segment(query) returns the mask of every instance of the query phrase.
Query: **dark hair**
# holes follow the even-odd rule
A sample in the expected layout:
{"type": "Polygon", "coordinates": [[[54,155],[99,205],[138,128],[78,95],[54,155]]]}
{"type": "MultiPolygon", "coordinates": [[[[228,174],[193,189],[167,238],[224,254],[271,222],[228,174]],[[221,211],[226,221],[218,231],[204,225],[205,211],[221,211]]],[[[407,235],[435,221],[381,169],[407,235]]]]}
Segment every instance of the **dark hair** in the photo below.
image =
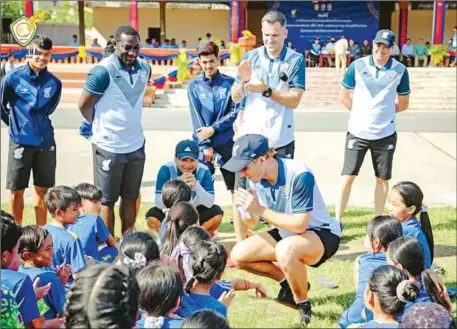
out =
{"type": "Polygon", "coordinates": [[[372,242],[375,238],[379,239],[382,249],[386,250],[391,242],[403,235],[403,230],[400,222],[397,218],[390,216],[376,216],[368,223],[367,228],[367,235],[372,242]]]}
{"type": "Polygon", "coordinates": [[[124,34],[124,35],[137,36],[140,41],[140,37],[138,33],[134,28],[129,25],[120,25],[114,33],[114,37],[115,41],[120,41],[121,39],[121,35],[124,34]]]}
{"type": "Polygon", "coordinates": [[[12,251],[17,244],[19,240],[23,233],[23,229],[16,221],[12,215],[2,210],[1,211],[1,218],[0,222],[1,232],[1,251],[2,253],[6,251],[12,252],[12,251]]]}
{"type": "Polygon", "coordinates": [[[75,34],[71,36],[73,37],[71,38],[77,38],[77,35],[75,34]]]}
{"type": "Polygon", "coordinates": [[[102,192],[100,189],[93,185],[89,183],[79,183],[75,188],[75,189],[80,195],[83,201],[84,200],[88,200],[93,202],[97,202],[102,200],[102,192]]]}
{"type": "Polygon", "coordinates": [[[48,231],[42,227],[37,225],[31,225],[23,227],[23,233],[19,241],[19,252],[22,259],[22,254],[25,252],[37,253],[42,246],[46,238],[50,235],[48,231]]]}
{"type": "Polygon", "coordinates": [[[181,180],[170,180],[172,181],[167,181],[164,185],[162,189],[162,200],[165,207],[169,209],[175,204],[181,201],[187,201],[185,202],[191,201],[192,195],[192,191],[188,185],[181,180]]]}
{"type": "Polygon", "coordinates": [[[199,218],[198,212],[196,210],[190,203],[181,201],[172,206],[168,213],[166,225],[166,230],[164,235],[164,239],[163,243],[161,247],[161,255],[171,256],[173,250],[178,243],[181,235],[188,227],[198,224],[199,218]]]}
{"type": "Polygon", "coordinates": [[[103,58],[109,57],[109,56],[115,52],[115,48],[113,43],[110,39],[110,41],[108,41],[106,46],[103,51],[103,58]]]}
{"type": "Polygon", "coordinates": [[[404,236],[397,239],[390,244],[388,250],[388,254],[393,263],[399,264],[412,276],[416,277],[421,276],[422,281],[428,296],[435,302],[446,307],[447,303],[441,296],[436,288],[434,283],[428,274],[425,270],[424,252],[418,240],[413,237],[408,237],[404,236]]]}
{"type": "Polygon", "coordinates": [[[216,328],[223,329],[231,329],[226,319],[213,311],[209,310],[201,310],[194,313],[190,316],[186,318],[184,322],[182,323],[181,328],[185,328],[208,329],[216,328]]]}
{"type": "Polygon", "coordinates": [[[54,217],[58,209],[64,211],[73,204],[80,205],[81,203],[81,197],[79,193],[75,190],[69,187],[65,186],[57,186],[48,190],[47,194],[45,196],[45,203],[48,210],[50,214],[54,217]]]}
{"type": "Polygon", "coordinates": [[[135,276],[127,267],[123,266],[108,264],[98,264],[87,268],[81,273],[68,292],[64,312],[65,320],[67,329],[76,328],[117,328],[121,329],[133,327],[137,316],[138,308],[139,288],[135,276]]]}
{"type": "Polygon", "coordinates": [[[53,46],[53,43],[51,39],[43,35],[36,35],[33,41],[33,44],[38,47],[45,50],[51,50],[53,46]]]}
{"type": "Polygon", "coordinates": [[[206,37],[211,38],[211,33],[207,32],[209,33],[206,33],[206,37]]]}
{"type": "Polygon", "coordinates": [[[217,57],[218,57],[219,52],[219,48],[214,42],[210,41],[210,42],[204,44],[200,46],[197,52],[199,58],[202,56],[208,56],[213,55],[217,57]]]}
{"type": "Polygon", "coordinates": [[[392,189],[395,189],[401,196],[406,207],[415,206],[415,210],[414,215],[415,217],[420,211],[420,221],[422,230],[425,234],[430,251],[431,261],[433,261],[434,255],[434,238],[429,216],[427,211],[423,211],[423,194],[419,186],[413,182],[407,181],[401,181],[394,185],[392,189]]]}
{"type": "Polygon", "coordinates": [[[408,281],[408,276],[397,267],[389,265],[384,265],[375,269],[371,275],[368,284],[368,289],[375,294],[379,301],[381,309],[384,313],[394,316],[396,316],[403,311],[407,301],[415,301],[419,294],[419,288],[417,284],[411,281],[408,281]]]}
{"type": "Polygon", "coordinates": [[[210,241],[201,241],[198,249],[193,252],[192,257],[192,264],[193,276],[187,283],[186,288],[186,292],[189,293],[195,281],[204,284],[208,284],[216,280],[219,275],[224,272],[227,259],[227,253],[223,245],[210,241]]]}
{"type": "Polygon", "coordinates": [[[455,329],[456,327],[455,321],[444,307],[438,304],[434,303],[422,302],[424,303],[417,303],[408,308],[403,315],[400,323],[399,328],[412,328],[410,329],[428,328],[455,329]]]}
{"type": "MultiPolygon", "coordinates": [[[[142,254],[146,259],[146,264],[156,261],[160,260],[159,248],[156,242],[153,237],[149,234],[145,232],[134,232],[124,236],[119,248],[120,258],[121,262],[125,264],[127,258],[130,260],[135,260],[135,254],[138,253],[142,254]]],[[[140,267],[131,265],[130,266],[135,273],[140,267]]]]}
{"type": "Polygon", "coordinates": [[[195,252],[200,245],[201,241],[211,241],[211,238],[209,234],[206,230],[201,227],[196,226],[192,226],[190,227],[189,227],[183,232],[181,236],[181,240],[186,247],[191,251],[191,253],[195,252]]]}
{"type": "Polygon", "coordinates": [[[176,306],[179,299],[183,292],[183,285],[182,280],[178,271],[176,268],[168,265],[159,265],[151,264],[139,271],[137,275],[137,278],[140,290],[139,303],[141,310],[154,317],[165,316],[176,306]]]}

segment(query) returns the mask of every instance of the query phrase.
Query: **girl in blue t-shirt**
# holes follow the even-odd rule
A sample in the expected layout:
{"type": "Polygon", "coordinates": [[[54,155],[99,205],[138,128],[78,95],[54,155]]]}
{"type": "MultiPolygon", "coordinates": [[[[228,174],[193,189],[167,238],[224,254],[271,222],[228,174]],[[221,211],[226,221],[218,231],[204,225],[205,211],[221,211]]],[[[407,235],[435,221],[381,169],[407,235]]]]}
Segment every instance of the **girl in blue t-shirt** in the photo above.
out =
{"type": "Polygon", "coordinates": [[[365,306],[373,315],[373,319],[362,325],[358,328],[398,328],[397,315],[404,311],[405,303],[410,302],[415,300],[419,294],[419,285],[413,280],[408,280],[408,276],[401,270],[393,266],[388,265],[384,265],[374,270],[370,277],[365,290],[364,295],[365,306]]]}
{"type": "MultiPolygon", "coordinates": [[[[196,226],[191,226],[182,233],[179,244],[176,246],[171,255],[171,259],[178,264],[179,269],[185,285],[189,279],[191,279],[193,275],[192,264],[192,255],[199,247],[202,241],[211,241],[209,233],[203,228],[196,226]]],[[[227,293],[231,290],[239,291],[241,290],[245,291],[253,289],[255,290],[257,296],[263,297],[267,297],[267,293],[264,287],[259,283],[242,279],[235,279],[230,281],[222,280],[216,282],[211,286],[210,295],[218,300],[224,292],[227,293]]]]}
{"type": "Polygon", "coordinates": [[[17,271],[28,275],[32,281],[39,279],[38,287],[50,286],[48,294],[38,301],[38,306],[41,314],[47,320],[63,316],[64,312],[64,307],[66,296],[65,288],[56,272],[48,270],[53,264],[53,260],[54,250],[52,237],[47,230],[39,226],[33,225],[24,227],[22,236],[19,240],[19,252],[24,263],[17,271]]]}
{"type": "Polygon", "coordinates": [[[417,238],[424,252],[425,266],[426,268],[430,268],[433,262],[434,250],[434,241],[432,229],[426,206],[423,205],[423,193],[417,184],[407,181],[402,181],[393,186],[388,197],[388,208],[391,215],[399,219],[402,224],[404,236],[409,236],[417,238]],[[420,212],[420,224],[416,217],[420,212]]]}
{"type": "Polygon", "coordinates": [[[230,290],[228,293],[224,293],[218,300],[210,295],[210,291],[215,282],[220,280],[225,269],[227,258],[227,254],[223,245],[208,241],[201,241],[198,249],[193,253],[192,257],[193,261],[192,266],[193,275],[186,285],[186,291],[194,302],[197,310],[210,309],[227,318],[227,308],[230,304],[235,296],[234,290],[230,290]]]}
{"type": "Polygon", "coordinates": [[[139,303],[139,307],[142,313],[141,323],[137,323],[137,327],[152,328],[180,328],[184,319],[174,315],[180,305],[181,296],[183,292],[183,284],[179,273],[177,269],[169,265],[161,265],[151,264],[138,272],[137,279],[140,290],[139,303]]]}
{"type": "MultiPolygon", "coordinates": [[[[420,288],[420,292],[417,298],[414,302],[408,302],[405,307],[405,311],[410,307],[416,303],[427,302],[434,302],[439,304],[451,311],[451,303],[446,289],[443,289],[442,293],[439,292],[437,287],[444,287],[444,285],[436,274],[436,273],[431,270],[426,270],[424,263],[424,254],[421,246],[418,240],[412,237],[401,237],[390,244],[387,251],[387,260],[388,264],[398,267],[409,277],[409,280],[414,281],[420,288]]],[[[401,320],[402,312],[399,316],[398,320],[401,320]]]]}
{"type": "Polygon", "coordinates": [[[355,300],[351,306],[343,312],[338,322],[341,328],[347,328],[350,324],[362,323],[366,321],[362,317],[362,311],[364,308],[364,292],[370,276],[375,269],[383,265],[387,264],[385,253],[390,243],[402,235],[402,227],[399,220],[390,216],[377,216],[370,221],[367,227],[367,232],[364,245],[368,252],[362,255],[355,261],[354,268],[354,281],[356,284],[356,293],[355,300]]]}

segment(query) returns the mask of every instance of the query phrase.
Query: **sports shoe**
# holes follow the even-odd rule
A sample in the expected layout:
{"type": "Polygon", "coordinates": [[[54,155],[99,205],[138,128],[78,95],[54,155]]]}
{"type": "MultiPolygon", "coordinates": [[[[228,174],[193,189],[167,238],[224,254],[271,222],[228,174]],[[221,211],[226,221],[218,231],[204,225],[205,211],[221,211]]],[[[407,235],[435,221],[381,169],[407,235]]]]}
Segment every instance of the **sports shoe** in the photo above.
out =
{"type": "Polygon", "coordinates": [[[299,314],[299,318],[300,324],[308,325],[311,320],[312,313],[311,308],[311,304],[308,300],[307,302],[300,303],[298,306],[299,314]]]}
{"type": "MultiPolygon", "coordinates": [[[[289,286],[288,285],[285,287],[281,286],[281,288],[278,294],[278,295],[275,299],[275,301],[285,306],[295,309],[299,308],[298,307],[295,301],[291,290],[289,286]]],[[[308,291],[309,291],[311,287],[309,281],[308,284],[308,291]]]]}

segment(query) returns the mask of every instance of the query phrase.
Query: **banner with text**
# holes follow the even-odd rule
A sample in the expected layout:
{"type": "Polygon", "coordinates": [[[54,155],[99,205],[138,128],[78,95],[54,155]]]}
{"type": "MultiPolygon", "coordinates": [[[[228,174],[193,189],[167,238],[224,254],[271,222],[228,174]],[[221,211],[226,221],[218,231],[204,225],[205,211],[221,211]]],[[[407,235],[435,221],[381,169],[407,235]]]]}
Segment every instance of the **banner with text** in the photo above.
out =
{"type": "Polygon", "coordinates": [[[371,43],[379,27],[379,1],[315,1],[269,1],[270,8],[282,12],[287,17],[288,38],[299,52],[309,49],[313,41],[317,36],[321,41],[327,41],[333,36],[338,40],[343,34],[348,40],[352,39],[360,44],[366,39],[371,43]]]}

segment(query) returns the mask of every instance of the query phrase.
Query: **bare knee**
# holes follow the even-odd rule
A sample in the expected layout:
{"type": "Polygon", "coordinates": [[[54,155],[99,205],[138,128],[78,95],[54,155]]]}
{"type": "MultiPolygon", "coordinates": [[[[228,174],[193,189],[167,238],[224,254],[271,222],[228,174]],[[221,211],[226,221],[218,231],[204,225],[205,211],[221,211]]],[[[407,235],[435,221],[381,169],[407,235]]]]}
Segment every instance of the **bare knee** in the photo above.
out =
{"type": "Polygon", "coordinates": [[[46,188],[35,186],[35,192],[38,198],[40,199],[44,199],[45,196],[48,190],[48,188],[46,188]]]}
{"type": "Polygon", "coordinates": [[[248,255],[246,251],[246,250],[250,250],[245,247],[244,247],[242,243],[239,243],[235,245],[231,251],[230,258],[233,264],[238,268],[243,268],[243,264],[246,263],[247,255],[248,255]]]}
{"type": "Polygon", "coordinates": [[[286,239],[285,240],[281,240],[276,246],[275,250],[276,258],[280,267],[283,268],[287,268],[290,264],[298,259],[297,252],[297,248],[294,246],[295,245],[286,239]]]}
{"type": "Polygon", "coordinates": [[[354,181],[357,176],[355,175],[343,175],[341,179],[342,185],[346,187],[351,187],[354,181]]]}
{"type": "Polygon", "coordinates": [[[19,190],[15,191],[10,191],[10,195],[14,198],[20,198],[24,196],[24,194],[25,190],[19,190]]]}
{"type": "Polygon", "coordinates": [[[389,180],[385,180],[378,177],[376,177],[376,183],[381,185],[386,186],[388,187],[389,183],[389,180]]]}

